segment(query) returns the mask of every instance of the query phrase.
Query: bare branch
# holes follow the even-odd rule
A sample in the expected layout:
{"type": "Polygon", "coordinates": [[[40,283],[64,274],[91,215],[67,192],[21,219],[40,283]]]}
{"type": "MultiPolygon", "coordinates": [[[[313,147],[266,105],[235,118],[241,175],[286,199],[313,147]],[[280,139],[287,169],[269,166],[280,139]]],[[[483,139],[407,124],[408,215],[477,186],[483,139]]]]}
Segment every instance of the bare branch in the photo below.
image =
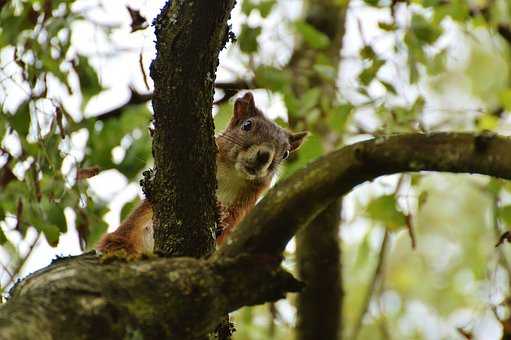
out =
{"type": "MultiPolygon", "coordinates": [[[[130,87],[130,97],[125,103],[113,109],[96,115],[90,118],[91,119],[102,121],[119,117],[129,106],[140,105],[146,103],[152,99],[152,93],[141,93],[132,87],[130,87]]],[[[255,88],[250,81],[240,80],[236,80],[231,82],[219,82],[215,83],[214,87],[224,92],[224,96],[213,104],[219,105],[227,101],[234,96],[240,91],[246,89],[251,89],[255,88]]],[[[143,73],[145,87],[148,87],[147,81],[143,73]]]]}

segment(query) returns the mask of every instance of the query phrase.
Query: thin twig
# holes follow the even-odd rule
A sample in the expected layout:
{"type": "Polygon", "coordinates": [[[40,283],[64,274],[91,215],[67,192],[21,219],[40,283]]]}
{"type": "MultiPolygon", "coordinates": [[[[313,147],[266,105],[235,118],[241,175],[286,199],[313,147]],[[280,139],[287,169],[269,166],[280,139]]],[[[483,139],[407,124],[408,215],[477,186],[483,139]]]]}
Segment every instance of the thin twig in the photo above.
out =
{"type": "Polygon", "coordinates": [[[7,267],[8,266],[4,265],[1,261],[0,264],[0,265],[2,268],[9,276],[11,279],[13,276],[13,275],[7,267]]]}
{"type": "Polygon", "coordinates": [[[411,242],[411,246],[414,251],[416,248],[416,240],[414,231],[413,226],[412,215],[409,213],[405,215],[405,225],[409,234],[411,242]]]}
{"type": "Polygon", "coordinates": [[[140,52],[139,57],[139,64],[142,75],[142,76],[144,83],[145,86],[148,91],[150,91],[150,89],[147,78],[147,75],[144,68],[143,60],[143,56],[142,52],[140,52]]]}
{"type": "Polygon", "coordinates": [[[362,306],[360,313],[357,318],[350,339],[356,340],[360,332],[362,324],[363,319],[367,312],[371,299],[375,295],[375,291],[381,276],[385,257],[389,232],[385,229],[384,237],[381,243],[378,258],[378,262],[376,266],[375,270],[362,306]]]}
{"type": "Polygon", "coordinates": [[[27,254],[23,257],[14,269],[10,278],[6,285],[3,288],[7,287],[13,283],[14,281],[18,276],[32,253],[41,236],[41,232],[38,232],[36,237],[29,247],[27,254]]]}
{"type": "MultiPolygon", "coordinates": [[[[493,198],[493,227],[495,236],[497,240],[502,239],[502,231],[500,221],[498,214],[499,202],[499,197],[496,193],[493,198]]],[[[498,246],[500,244],[497,244],[496,249],[497,249],[499,261],[506,271],[509,277],[511,277],[511,266],[504,253],[503,248],[498,246]]]]}

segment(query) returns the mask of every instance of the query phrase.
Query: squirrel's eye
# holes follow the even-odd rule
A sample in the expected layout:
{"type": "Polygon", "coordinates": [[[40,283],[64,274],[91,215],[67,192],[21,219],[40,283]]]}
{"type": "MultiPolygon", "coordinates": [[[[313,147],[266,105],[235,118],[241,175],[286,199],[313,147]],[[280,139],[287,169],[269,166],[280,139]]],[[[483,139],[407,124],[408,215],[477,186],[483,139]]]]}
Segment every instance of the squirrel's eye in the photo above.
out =
{"type": "Polygon", "coordinates": [[[289,150],[285,150],[284,155],[283,153],[283,158],[284,160],[287,159],[290,153],[289,154],[289,150]]]}
{"type": "Polygon", "coordinates": [[[250,131],[252,128],[253,124],[251,120],[249,118],[248,120],[244,121],[241,126],[241,129],[245,131],[250,131]]]}

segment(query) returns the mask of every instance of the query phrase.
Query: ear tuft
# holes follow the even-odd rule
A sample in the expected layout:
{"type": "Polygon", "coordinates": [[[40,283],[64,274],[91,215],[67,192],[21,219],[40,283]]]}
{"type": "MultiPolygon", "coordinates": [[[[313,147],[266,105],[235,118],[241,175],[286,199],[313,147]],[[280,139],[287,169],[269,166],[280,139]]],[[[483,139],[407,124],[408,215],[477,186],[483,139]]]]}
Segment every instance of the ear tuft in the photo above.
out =
{"type": "Polygon", "coordinates": [[[309,135],[309,131],[301,131],[303,132],[292,133],[289,137],[290,151],[293,152],[297,150],[298,150],[305,140],[305,138],[309,135]]]}
{"type": "Polygon", "coordinates": [[[235,121],[239,121],[255,115],[257,112],[253,95],[248,91],[243,97],[236,99],[234,106],[234,117],[233,117],[235,121]]]}
{"type": "Polygon", "coordinates": [[[245,101],[248,105],[255,106],[255,103],[253,95],[251,92],[247,92],[241,99],[245,101]]]}

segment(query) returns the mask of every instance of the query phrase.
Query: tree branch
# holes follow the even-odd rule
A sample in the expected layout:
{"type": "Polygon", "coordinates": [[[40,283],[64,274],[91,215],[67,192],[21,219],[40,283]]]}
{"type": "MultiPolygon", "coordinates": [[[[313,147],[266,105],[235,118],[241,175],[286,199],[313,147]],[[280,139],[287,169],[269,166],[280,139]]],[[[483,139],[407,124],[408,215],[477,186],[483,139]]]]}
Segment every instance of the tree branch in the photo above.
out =
{"type": "Polygon", "coordinates": [[[38,338],[65,339],[124,339],[137,334],[146,339],[200,339],[213,330],[227,313],[239,308],[241,304],[252,305],[280,299],[289,291],[297,291],[301,286],[291,275],[278,267],[260,262],[257,258],[245,256],[234,259],[224,259],[214,262],[188,258],[154,259],[128,263],[113,262],[100,264],[101,259],[92,253],[60,260],[49,267],[33,274],[13,289],[11,298],[0,309],[0,333],[7,339],[34,339],[38,338]]]}
{"type": "Polygon", "coordinates": [[[152,97],[152,93],[148,93],[144,94],[139,92],[135,88],[130,87],[130,96],[127,102],[116,108],[106,112],[104,112],[91,118],[100,121],[108,120],[114,118],[118,118],[127,108],[131,106],[140,105],[148,102],[152,97]]]}
{"type": "Polygon", "coordinates": [[[310,222],[313,218],[335,199],[347,193],[357,185],[383,175],[405,172],[430,171],[440,171],[458,173],[477,173],[511,180],[511,138],[486,134],[479,135],[468,133],[435,133],[433,134],[406,134],[389,137],[381,137],[345,147],[317,160],[279,184],[268,193],[234,231],[231,238],[214,256],[232,256],[243,253],[276,255],[281,253],[290,239],[298,229],[310,222]]]}
{"type": "MultiPolygon", "coordinates": [[[[102,121],[108,120],[113,118],[117,118],[123,114],[129,107],[146,103],[152,99],[153,93],[141,93],[132,87],[130,87],[130,97],[126,102],[111,110],[98,114],[88,119],[92,119],[102,121]]],[[[231,82],[216,82],[213,86],[217,89],[224,91],[224,96],[213,104],[219,105],[227,101],[234,96],[241,90],[254,88],[251,81],[240,80],[236,80],[231,82]]]]}

